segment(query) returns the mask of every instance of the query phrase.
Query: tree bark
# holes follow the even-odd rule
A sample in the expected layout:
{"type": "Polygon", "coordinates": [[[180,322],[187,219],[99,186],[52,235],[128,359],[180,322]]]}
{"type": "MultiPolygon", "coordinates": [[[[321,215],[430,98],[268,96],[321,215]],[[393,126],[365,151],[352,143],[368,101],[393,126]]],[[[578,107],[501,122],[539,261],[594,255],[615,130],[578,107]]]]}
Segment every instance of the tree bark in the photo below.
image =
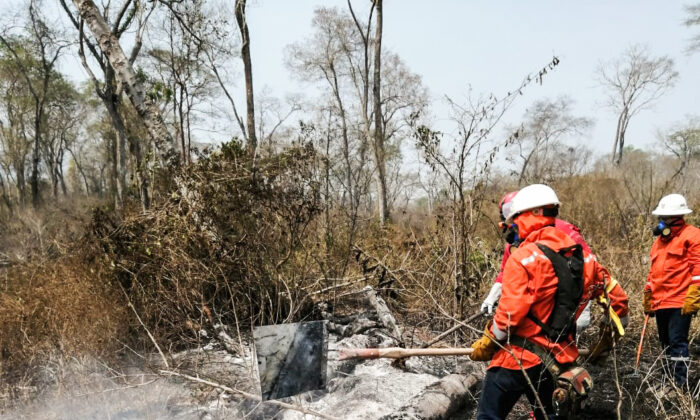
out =
{"type": "Polygon", "coordinates": [[[125,125],[118,109],[119,97],[114,92],[108,88],[105,95],[102,99],[104,104],[108,111],[115,135],[115,152],[114,156],[115,164],[114,168],[115,174],[116,185],[115,196],[115,204],[117,209],[121,209],[123,205],[123,200],[126,183],[126,145],[127,137],[125,125]]]}
{"type": "Polygon", "coordinates": [[[4,202],[7,207],[8,211],[11,216],[13,213],[13,208],[12,203],[7,193],[7,192],[4,180],[1,171],[0,174],[0,187],[2,191],[2,197],[4,202]]]}
{"type": "Polygon", "coordinates": [[[414,396],[408,404],[392,414],[382,417],[381,420],[407,419],[426,420],[446,419],[452,416],[467,402],[472,395],[472,389],[481,383],[483,376],[482,372],[474,372],[466,375],[452,374],[445,377],[421,391],[418,395],[414,396]]]}
{"type": "Polygon", "coordinates": [[[144,159],[141,149],[141,143],[135,139],[130,139],[131,153],[135,156],[137,179],[139,186],[139,195],[142,206],[142,209],[145,213],[150,207],[149,179],[149,175],[147,167],[147,163],[144,159]]]}
{"type": "Polygon", "coordinates": [[[246,0],[237,0],[235,6],[235,16],[241,35],[242,42],[241,49],[242,59],[244,66],[244,71],[246,87],[247,113],[247,140],[248,138],[247,148],[250,155],[254,157],[257,146],[257,140],[255,126],[254,95],[252,69],[250,50],[250,41],[245,12],[246,4],[246,0]]]}
{"type": "Polygon", "coordinates": [[[115,73],[116,78],[122,83],[128,96],[144,123],[151,137],[165,159],[169,158],[172,153],[172,138],[156,105],[145,95],[143,86],[139,81],[117,38],[111,31],[92,0],[72,0],[84,21],[85,21],[98,42],[100,49],[106,56],[115,73]]]}
{"type": "Polygon", "coordinates": [[[374,99],[374,111],[375,157],[377,166],[378,188],[379,222],[382,227],[389,219],[390,214],[387,200],[388,196],[387,189],[384,136],[383,125],[383,117],[381,103],[381,49],[383,18],[383,0],[374,0],[376,9],[376,29],[374,55],[373,95],[374,99]]]}
{"type": "Polygon", "coordinates": [[[43,116],[43,107],[38,99],[35,94],[35,103],[36,101],[34,124],[34,140],[32,158],[32,170],[30,179],[30,183],[32,199],[32,206],[36,209],[40,206],[39,180],[38,169],[40,161],[40,153],[39,149],[41,142],[41,120],[43,116]]]}
{"type": "Polygon", "coordinates": [[[20,208],[24,207],[26,204],[26,188],[25,169],[24,162],[20,162],[15,165],[16,170],[17,184],[18,196],[18,200],[20,208]]]}

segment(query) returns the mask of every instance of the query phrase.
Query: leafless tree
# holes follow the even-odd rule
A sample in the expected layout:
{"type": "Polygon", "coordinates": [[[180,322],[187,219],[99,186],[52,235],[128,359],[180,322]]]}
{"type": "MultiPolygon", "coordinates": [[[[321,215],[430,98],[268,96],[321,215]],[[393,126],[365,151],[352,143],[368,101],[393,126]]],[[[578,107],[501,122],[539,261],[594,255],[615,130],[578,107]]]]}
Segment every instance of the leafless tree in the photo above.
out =
{"type": "Polygon", "coordinates": [[[245,123],[239,114],[235,99],[228,85],[230,81],[223,70],[231,66],[230,60],[236,56],[237,40],[232,40],[229,28],[229,19],[226,11],[222,11],[218,14],[206,8],[207,4],[212,4],[206,0],[197,0],[185,3],[178,0],[158,0],[171,14],[166,18],[176,20],[180,27],[180,31],[193,45],[193,50],[202,54],[206,60],[198,60],[196,65],[201,66],[200,71],[204,71],[205,67],[213,75],[227,101],[231,105],[232,114],[225,112],[226,118],[231,116],[240,130],[240,134],[245,142],[250,144],[245,123]]]}
{"type": "Polygon", "coordinates": [[[241,36],[241,58],[243,62],[246,87],[247,119],[247,147],[250,155],[254,157],[257,147],[257,140],[255,124],[255,109],[252,67],[250,51],[250,39],[246,16],[246,0],[236,0],[235,7],[235,15],[241,36]]]}
{"type": "Polygon", "coordinates": [[[494,129],[508,110],[526,87],[535,81],[541,82],[543,76],[560,62],[555,56],[552,61],[535,75],[528,76],[516,90],[509,92],[501,98],[490,95],[468,100],[466,104],[461,104],[448,98],[457,135],[452,137],[433,130],[423,124],[419,124],[417,118],[413,121],[414,135],[419,149],[431,169],[448,179],[448,191],[451,206],[452,248],[454,265],[452,275],[454,290],[453,310],[456,317],[461,319],[470,287],[473,283],[469,278],[469,262],[472,236],[481,217],[484,194],[490,169],[497,152],[502,148],[512,145],[519,135],[518,131],[514,132],[503,142],[494,144],[492,139],[494,129]]]}
{"type": "Polygon", "coordinates": [[[662,137],[662,143],[665,149],[675,157],[679,165],[667,182],[668,185],[675,182],[678,190],[688,193],[687,189],[697,186],[698,174],[697,168],[700,161],[700,121],[696,119],[690,121],[685,125],[675,129],[662,137]]]}
{"type": "Polygon", "coordinates": [[[279,141],[284,138],[288,139],[292,138],[292,128],[286,123],[295,115],[302,111],[302,103],[300,95],[288,95],[283,101],[271,94],[267,89],[264,88],[256,97],[257,104],[256,105],[258,131],[257,135],[259,152],[264,149],[269,155],[278,152],[279,141]]]}
{"type": "Polygon", "coordinates": [[[351,113],[353,98],[346,86],[346,80],[352,72],[346,51],[348,40],[354,39],[354,25],[351,20],[344,16],[336,9],[318,8],[315,13],[312,23],[315,30],[311,38],[305,42],[290,45],[287,52],[286,62],[289,68],[304,81],[325,83],[332,99],[331,112],[337,116],[336,122],[339,126],[339,136],[341,140],[342,175],[340,182],[342,186],[342,195],[341,202],[347,205],[350,223],[349,236],[353,235],[360,199],[360,182],[358,178],[364,164],[366,148],[362,143],[354,148],[350,130],[353,124],[351,113]]]}
{"type": "Polygon", "coordinates": [[[188,4],[185,12],[176,3],[161,20],[161,25],[153,27],[158,36],[152,36],[152,44],[148,51],[148,56],[153,65],[148,67],[158,86],[165,88],[165,93],[162,97],[165,104],[163,111],[166,120],[171,118],[181,154],[181,161],[185,164],[191,164],[192,125],[197,119],[203,104],[212,102],[214,90],[215,77],[207,64],[206,50],[210,45],[197,35],[210,29],[210,21],[202,6],[202,1],[197,0],[188,4]]]}
{"type": "MultiPolygon", "coordinates": [[[[582,117],[575,117],[572,113],[572,100],[567,97],[561,97],[553,100],[549,99],[539,100],[526,110],[520,133],[514,144],[514,155],[508,159],[521,168],[517,171],[518,185],[525,183],[551,181],[557,171],[561,171],[561,166],[566,151],[571,147],[563,143],[567,136],[584,134],[582,133],[593,124],[590,120],[582,117]]],[[[515,132],[515,127],[510,130],[515,132]]]]}
{"type": "Polygon", "coordinates": [[[647,48],[637,45],[632,45],[619,58],[605,65],[601,65],[597,70],[597,76],[600,82],[607,90],[607,105],[618,113],[618,117],[614,142],[611,159],[618,166],[622,158],[626,132],[631,118],[641,111],[650,107],[673,86],[678,75],[674,68],[674,61],[667,56],[651,57],[647,48]]]}
{"type": "Polygon", "coordinates": [[[381,95],[381,60],[382,52],[381,45],[382,41],[383,19],[383,0],[374,0],[374,4],[376,11],[376,29],[374,41],[374,65],[373,84],[374,116],[375,120],[374,129],[374,145],[378,182],[379,222],[382,227],[389,220],[390,214],[388,199],[386,165],[385,154],[386,156],[385,144],[381,95]]]}
{"type": "MultiPolygon", "coordinates": [[[[700,27],[700,3],[695,4],[686,6],[687,17],[683,24],[689,27],[700,27]]],[[[696,33],[691,39],[687,48],[688,53],[692,53],[700,51],[700,33],[696,33]]]]}

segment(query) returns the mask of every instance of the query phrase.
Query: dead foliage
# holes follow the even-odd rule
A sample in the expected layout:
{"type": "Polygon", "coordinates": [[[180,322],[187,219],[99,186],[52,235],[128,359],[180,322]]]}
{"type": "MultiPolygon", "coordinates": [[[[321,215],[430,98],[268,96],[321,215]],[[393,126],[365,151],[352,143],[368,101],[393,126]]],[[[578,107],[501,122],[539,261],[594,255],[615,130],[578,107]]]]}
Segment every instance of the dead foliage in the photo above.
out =
{"type": "Polygon", "coordinates": [[[33,264],[22,264],[3,270],[3,289],[0,294],[0,376],[3,382],[10,384],[23,380],[33,384],[38,378],[34,377],[34,369],[55,353],[65,356],[90,355],[109,357],[120,348],[119,340],[126,337],[127,314],[123,300],[114,294],[109,274],[100,269],[98,264],[93,268],[74,257],[66,257],[56,261],[33,264]]]}
{"type": "Polygon", "coordinates": [[[242,321],[245,325],[281,322],[302,314],[304,271],[307,266],[301,246],[308,225],[319,210],[318,186],[313,177],[315,154],[313,148],[304,146],[291,148],[280,154],[252,163],[238,143],[229,143],[217,152],[201,157],[197,163],[178,172],[167,190],[160,193],[166,198],[146,214],[132,214],[119,221],[106,212],[96,212],[90,229],[100,247],[100,253],[151,332],[168,347],[196,343],[201,332],[218,323],[232,325],[242,321]]]}

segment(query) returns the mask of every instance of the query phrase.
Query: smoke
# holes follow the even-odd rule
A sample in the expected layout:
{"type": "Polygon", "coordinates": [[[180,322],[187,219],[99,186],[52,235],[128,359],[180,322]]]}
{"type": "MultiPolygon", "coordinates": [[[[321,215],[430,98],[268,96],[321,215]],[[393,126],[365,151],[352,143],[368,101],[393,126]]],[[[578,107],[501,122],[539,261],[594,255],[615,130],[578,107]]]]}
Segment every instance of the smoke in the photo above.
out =
{"type": "Polygon", "coordinates": [[[193,400],[190,389],[181,384],[172,382],[134,367],[128,371],[116,371],[98,361],[80,361],[74,360],[67,364],[48,365],[43,368],[44,383],[43,390],[37,392],[18,404],[11,411],[0,414],[0,419],[40,419],[44,420],[73,419],[83,420],[96,419],[130,420],[135,419],[188,419],[219,418],[215,407],[202,407],[193,400]]]}

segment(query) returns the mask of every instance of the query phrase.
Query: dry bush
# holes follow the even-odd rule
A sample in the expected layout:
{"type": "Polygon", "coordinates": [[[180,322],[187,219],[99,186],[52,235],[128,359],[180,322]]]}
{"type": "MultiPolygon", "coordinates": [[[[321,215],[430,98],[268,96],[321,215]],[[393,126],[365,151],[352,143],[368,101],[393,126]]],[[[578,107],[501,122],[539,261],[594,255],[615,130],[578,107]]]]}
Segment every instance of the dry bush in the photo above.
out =
{"type": "Polygon", "coordinates": [[[115,293],[108,276],[97,268],[91,270],[84,261],[73,257],[33,264],[22,264],[4,270],[0,295],[0,375],[7,384],[22,380],[32,383],[36,378],[32,377],[35,368],[43,363],[47,357],[57,351],[64,356],[87,354],[94,355],[108,355],[118,348],[120,339],[124,339],[126,335],[127,315],[123,301],[115,293]]]}
{"type": "Polygon", "coordinates": [[[76,242],[84,235],[86,227],[90,221],[91,209],[101,204],[100,199],[72,196],[58,201],[38,210],[27,208],[13,214],[0,219],[0,259],[10,263],[18,263],[32,261],[43,258],[55,258],[68,252],[76,242]]]}
{"type": "Polygon", "coordinates": [[[260,160],[253,166],[238,143],[228,143],[222,150],[200,158],[197,163],[178,172],[161,196],[169,198],[155,204],[147,214],[128,215],[121,222],[105,212],[95,214],[92,229],[104,258],[148,328],[167,347],[198,343],[201,331],[219,323],[231,325],[240,322],[246,325],[284,322],[306,313],[303,303],[305,272],[310,266],[307,253],[300,244],[309,223],[318,212],[318,187],[313,178],[316,159],[311,147],[293,147],[278,155],[260,160]]]}
{"type": "MultiPolygon", "coordinates": [[[[355,263],[352,268],[369,283],[383,292],[389,304],[402,316],[406,317],[407,327],[424,327],[436,334],[451,326],[455,299],[455,258],[451,210],[447,204],[438,206],[432,214],[427,215],[416,209],[409,210],[403,216],[403,224],[395,223],[383,230],[373,226],[364,229],[355,246],[355,263]]],[[[465,272],[466,283],[461,301],[465,314],[472,314],[499,270],[503,247],[503,242],[496,227],[492,220],[497,220],[497,209],[493,210],[492,218],[480,215],[482,222],[477,225],[474,236],[467,238],[469,252],[465,272]]],[[[487,209],[493,199],[490,193],[484,197],[487,209]]]]}
{"type": "Polygon", "coordinates": [[[81,248],[84,244],[85,230],[89,220],[90,208],[97,201],[80,198],[61,201],[37,211],[28,209],[3,222],[0,246],[3,262],[0,272],[0,375],[6,381],[17,375],[31,375],[30,368],[48,354],[57,351],[67,354],[93,353],[106,354],[115,348],[115,337],[123,338],[125,316],[122,302],[114,295],[113,282],[101,267],[86,260],[81,248]]]}

